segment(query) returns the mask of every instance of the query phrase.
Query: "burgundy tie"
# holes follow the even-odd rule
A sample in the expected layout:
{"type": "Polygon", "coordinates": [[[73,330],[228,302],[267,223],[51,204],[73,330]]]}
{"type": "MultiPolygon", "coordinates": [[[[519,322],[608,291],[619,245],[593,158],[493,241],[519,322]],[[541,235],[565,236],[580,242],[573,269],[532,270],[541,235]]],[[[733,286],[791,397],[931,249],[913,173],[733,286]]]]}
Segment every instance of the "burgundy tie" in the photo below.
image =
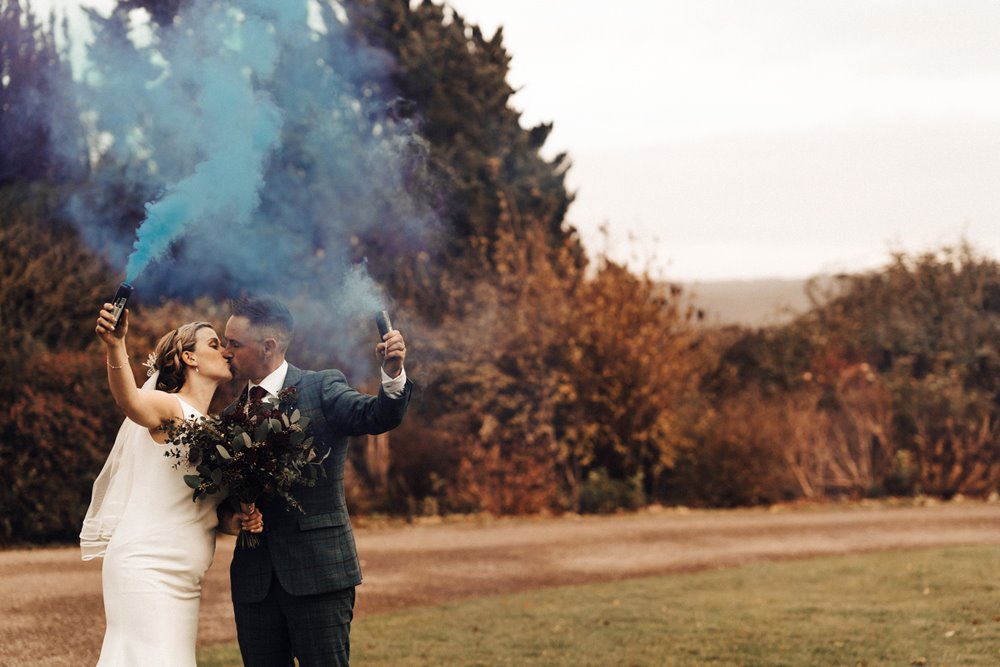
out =
{"type": "Polygon", "coordinates": [[[259,402],[263,400],[269,393],[263,387],[258,385],[251,388],[249,392],[249,400],[252,402],[259,402]]]}

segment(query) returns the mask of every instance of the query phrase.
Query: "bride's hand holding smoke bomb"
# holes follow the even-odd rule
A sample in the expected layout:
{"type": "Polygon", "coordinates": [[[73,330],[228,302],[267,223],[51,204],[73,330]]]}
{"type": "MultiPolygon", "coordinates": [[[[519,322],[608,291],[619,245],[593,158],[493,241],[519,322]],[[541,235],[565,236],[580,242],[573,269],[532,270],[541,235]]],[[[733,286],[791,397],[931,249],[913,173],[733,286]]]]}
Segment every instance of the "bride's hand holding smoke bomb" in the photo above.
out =
{"type": "Polygon", "coordinates": [[[96,333],[110,348],[123,340],[127,331],[127,311],[126,306],[133,289],[130,284],[123,282],[119,286],[111,303],[104,303],[97,322],[96,333]]]}
{"type": "Polygon", "coordinates": [[[100,311],[95,331],[98,336],[107,346],[107,364],[110,372],[128,367],[128,355],[124,341],[128,326],[128,311],[126,306],[132,292],[132,286],[124,281],[119,286],[111,303],[104,303],[100,311]]]}
{"type": "Polygon", "coordinates": [[[119,285],[111,305],[112,317],[116,327],[124,311],[133,289],[130,284],[124,282],[119,285]]]}
{"type": "Polygon", "coordinates": [[[382,368],[389,377],[398,377],[402,370],[406,352],[405,343],[401,333],[393,328],[387,312],[383,310],[378,313],[375,318],[382,340],[376,347],[376,353],[381,362],[382,368]]]}
{"type": "Polygon", "coordinates": [[[119,343],[124,339],[128,329],[128,310],[124,309],[118,313],[112,303],[104,303],[98,317],[95,331],[99,338],[110,347],[112,347],[119,343]]]}

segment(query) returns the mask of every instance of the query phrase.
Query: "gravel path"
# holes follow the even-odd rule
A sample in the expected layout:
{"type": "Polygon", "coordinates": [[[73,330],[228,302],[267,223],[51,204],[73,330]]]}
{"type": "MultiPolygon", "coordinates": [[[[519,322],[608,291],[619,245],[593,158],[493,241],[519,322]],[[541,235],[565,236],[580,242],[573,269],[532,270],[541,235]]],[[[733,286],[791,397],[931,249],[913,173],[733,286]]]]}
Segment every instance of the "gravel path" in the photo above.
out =
{"type": "MultiPolygon", "coordinates": [[[[410,607],[537,588],[733,566],[752,561],[953,545],[1000,544],[1000,503],[965,502],[912,507],[882,505],[774,510],[700,511],[664,510],[609,517],[481,520],[389,527],[358,527],[356,534],[365,580],[358,593],[357,617],[410,607]]],[[[75,548],[0,551],[0,665],[76,666],[95,664],[103,633],[100,560],[82,563],[75,548]]],[[[228,569],[233,538],[219,539],[215,562],[208,573],[202,602],[199,641],[204,646],[236,638],[228,596],[228,569]]]]}

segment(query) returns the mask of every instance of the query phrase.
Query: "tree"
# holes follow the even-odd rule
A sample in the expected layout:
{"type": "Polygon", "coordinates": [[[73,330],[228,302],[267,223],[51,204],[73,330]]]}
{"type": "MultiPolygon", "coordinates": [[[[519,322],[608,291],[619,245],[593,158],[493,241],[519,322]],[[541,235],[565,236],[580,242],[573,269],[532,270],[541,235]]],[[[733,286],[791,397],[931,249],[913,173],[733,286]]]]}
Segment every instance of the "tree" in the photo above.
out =
{"type": "Polygon", "coordinates": [[[922,490],[947,497],[957,493],[987,494],[996,490],[1000,476],[1000,264],[964,245],[914,256],[897,255],[884,270],[844,278],[840,293],[814,312],[815,324],[827,331],[831,341],[846,359],[866,361],[885,378],[893,397],[895,436],[898,446],[916,456],[922,490]]]}
{"type": "Polygon", "coordinates": [[[50,22],[48,30],[44,29],[31,9],[22,9],[19,0],[0,0],[0,187],[15,182],[32,182],[36,181],[65,182],[79,177],[86,167],[86,149],[80,124],[75,115],[76,106],[72,97],[72,81],[68,62],[58,50],[55,41],[55,18],[50,22]]]}
{"type": "Polygon", "coordinates": [[[538,231],[554,256],[570,248],[576,267],[584,264],[583,251],[574,229],[565,220],[572,199],[565,188],[565,176],[570,164],[565,153],[547,161],[539,154],[552,128],[549,123],[526,129],[520,126],[520,114],[512,105],[513,89],[507,81],[510,57],[503,44],[502,28],[487,40],[478,26],[470,25],[454,10],[427,0],[413,7],[405,0],[353,0],[344,4],[352,28],[369,42],[388,51],[397,62],[390,79],[402,97],[411,101],[423,135],[430,143],[433,168],[448,183],[445,226],[439,258],[464,278],[473,277],[494,264],[494,246],[502,234],[512,233],[523,239],[528,231],[538,231]]]}
{"type": "MultiPolygon", "coordinates": [[[[582,491],[591,478],[609,485],[620,482],[632,483],[644,497],[654,497],[680,451],[690,446],[691,419],[697,419],[697,387],[704,356],[679,291],[665,292],[653,281],[606,260],[594,277],[575,265],[571,246],[556,256],[537,228],[520,238],[510,231],[497,239],[495,278],[476,283],[466,309],[449,311],[441,327],[421,332],[420,372],[427,382],[425,397],[414,421],[435,426],[446,444],[435,477],[455,481],[438,493],[443,508],[484,509],[500,514],[578,508],[582,491]]],[[[411,447],[432,448],[433,442],[400,443],[403,458],[411,447]]]]}
{"type": "Polygon", "coordinates": [[[773,438],[788,440],[790,447],[781,448],[805,495],[846,492],[858,495],[889,490],[898,493],[921,491],[947,497],[960,493],[986,495],[998,489],[1000,466],[1000,264],[964,246],[914,256],[898,255],[882,270],[840,277],[835,285],[823,292],[813,291],[814,307],[794,322],[781,327],[742,333],[724,352],[705,384],[719,408],[738,401],[757,405],[750,418],[778,407],[774,417],[784,422],[785,434],[773,438]]]}
{"type": "Polygon", "coordinates": [[[113,430],[120,421],[107,390],[101,352],[94,347],[93,328],[97,305],[110,296],[111,281],[101,262],[81,246],[75,233],[54,211],[62,202],[57,190],[20,185],[0,189],[0,216],[0,324],[5,332],[0,342],[0,391],[6,398],[0,419],[0,458],[6,463],[0,471],[0,544],[73,538],[77,533],[89,500],[90,487],[113,441],[113,430]]]}

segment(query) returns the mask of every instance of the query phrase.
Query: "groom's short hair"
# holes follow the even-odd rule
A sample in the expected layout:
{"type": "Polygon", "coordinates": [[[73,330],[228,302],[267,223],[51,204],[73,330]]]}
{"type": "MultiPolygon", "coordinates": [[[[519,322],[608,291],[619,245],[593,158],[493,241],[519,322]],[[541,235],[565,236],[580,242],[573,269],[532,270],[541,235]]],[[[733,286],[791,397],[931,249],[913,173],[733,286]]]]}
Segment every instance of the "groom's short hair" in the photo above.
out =
{"type": "Polygon", "coordinates": [[[276,340],[282,353],[286,352],[294,332],[294,320],[287,307],[279,300],[273,297],[265,296],[245,297],[231,301],[231,315],[235,317],[244,317],[249,321],[250,325],[259,331],[273,336],[276,340]]]}

